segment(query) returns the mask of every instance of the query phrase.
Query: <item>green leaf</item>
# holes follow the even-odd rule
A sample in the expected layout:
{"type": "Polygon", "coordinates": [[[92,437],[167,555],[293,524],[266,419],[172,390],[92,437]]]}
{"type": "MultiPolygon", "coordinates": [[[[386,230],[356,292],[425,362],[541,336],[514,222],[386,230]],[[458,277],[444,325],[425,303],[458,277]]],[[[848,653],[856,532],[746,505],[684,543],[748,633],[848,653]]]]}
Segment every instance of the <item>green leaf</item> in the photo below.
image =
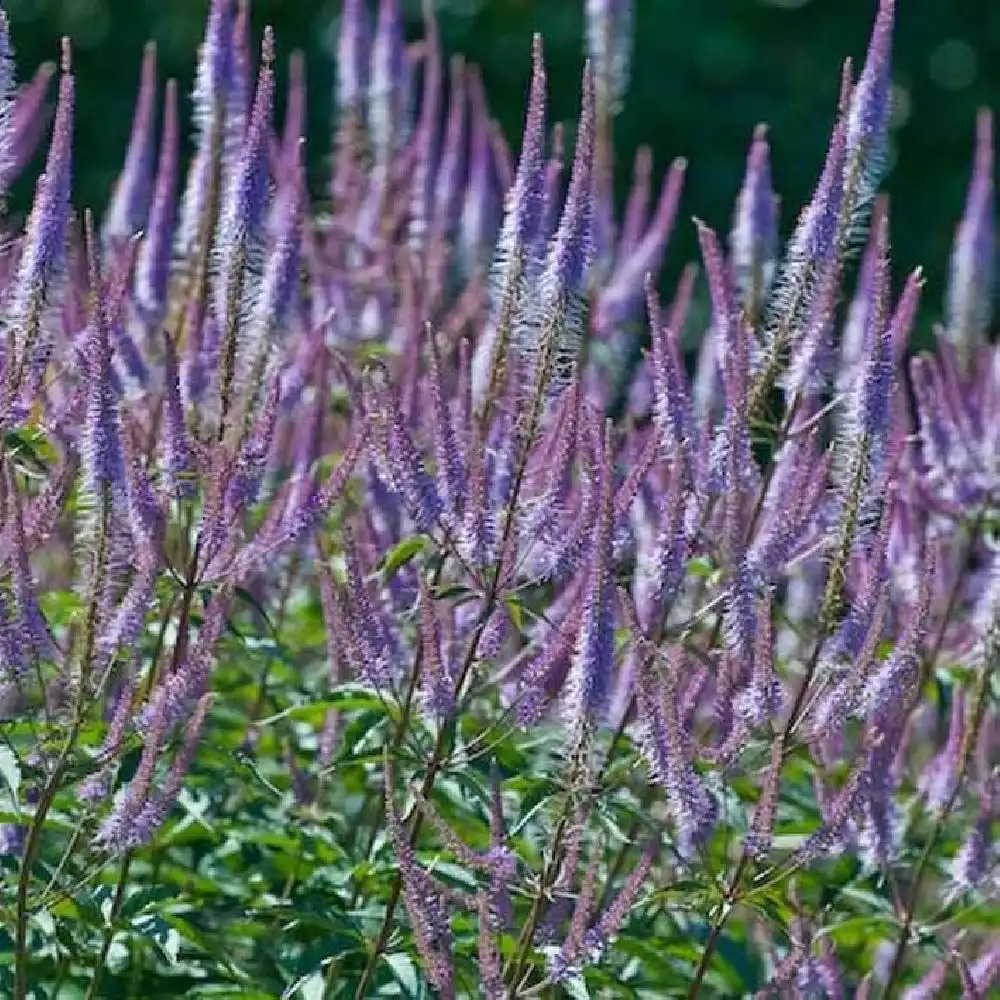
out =
{"type": "Polygon", "coordinates": [[[425,535],[417,535],[404,539],[395,545],[384,557],[379,568],[385,579],[389,580],[397,573],[399,569],[408,563],[419,554],[430,548],[432,544],[431,540],[425,535]]]}

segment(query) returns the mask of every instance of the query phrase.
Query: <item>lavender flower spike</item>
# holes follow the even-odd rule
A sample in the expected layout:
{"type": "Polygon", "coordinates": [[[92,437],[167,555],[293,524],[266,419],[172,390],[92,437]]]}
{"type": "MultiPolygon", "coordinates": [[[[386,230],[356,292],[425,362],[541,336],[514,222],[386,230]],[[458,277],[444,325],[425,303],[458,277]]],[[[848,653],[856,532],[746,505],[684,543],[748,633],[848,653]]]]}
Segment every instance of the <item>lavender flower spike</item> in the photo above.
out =
{"type": "Polygon", "coordinates": [[[71,53],[69,40],[64,38],[62,70],[56,116],[45,170],[38,183],[16,274],[8,294],[6,324],[16,344],[16,357],[4,357],[3,411],[10,406],[21,389],[25,374],[29,376],[29,391],[40,383],[48,363],[50,346],[43,335],[41,315],[50,282],[62,259],[70,199],[72,143],[75,97],[75,84],[71,69],[71,53]]]}
{"type": "Polygon", "coordinates": [[[119,423],[117,395],[112,380],[112,363],[105,292],[100,265],[98,248],[95,244],[91,218],[88,212],[86,223],[88,242],[91,292],[93,304],[85,359],[88,366],[87,378],[86,409],[81,450],[85,487],[92,498],[99,500],[111,493],[125,495],[125,474],[119,423]]]}
{"type": "Polygon", "coordinates": [[[338,110],[341,116],[348,114],[360,117],[368,86],[368,70],[370,35],[365,0],[343,0],[337,50],[337,81],[336,94],[338,110]]]}
{"type": "Polygon", "coordinates": [[[220,125],[233,62],[232,44],[235,15],[235,0],[212,0],[204,38],[199,54],[193,98],[195,123],[201,139],[220,125]]]}
{"type": "Polygon", "coordinates": [[[368,122],[376,169],[383,171],[387,169],[392,156],[406,137],[405,122],[407,69],[403,33],[403,18],[400,0],[380,0],[376,32],[372,50],[371,79],[368,97],[368,122]]]}
{"type": "Polygon", "coordinates": [[[141,72],[140,85],[133,118],[131,135],[123,169],[116,183],[110,206],[104,220],[103,233],[105,240],[129,238],[139,231],[145,220],[153,171],[152,150],[156,95],[156,45],[150,41],[146,47],[141,72]]]}
{"type": "Polygon", "coordinates": [[[973,171],[967,194],[964,215],[957,232],[951,259],[950,277],[947,289],[945,336],[955,347],[964,370],[968,373],[974,353],[984,342],[992,314],[995,285],[996,257],[995,203],[993,175],[994,169],[993,114],[987,109],[981,109],[977,119],[976,147],[973,171]]]}
{"type": "MultiPolygon", "coordinates": [[[[219,278],[216,289],[216,316],[221,325],[223,341],[219,382],[222,432],[232,403],[241,315],[246,308],[247,270],[261,242],[269,185],[268,154],[274,93],[274,39],[271,27],[266,27],[261,48],[261,66],[244,147],[233,172],[221,206],[217,242],[220,251],[219,278]]],[[[246,387],[251,399],[257,392],[258,383],[252,383],[246,387]]]]}
{"type": "Polygon", "coordinates": [[[176,80],[170,79],[166,85],[162,134],[151,205],[144,238],[139,248],[135,270],[135,298],[145,318],[152,324],[160,320],[164,312],[175,213],[179,143],[176,80]]]}
{"type": "Polygon", "coordinates": [[[506,354],[524,291],[524,280],[530,266],[529,251],[544,217],[546,201],[544,147],[546,104],[546,78],[541,37],[537,35],[533,39],[532,76],[521,150],[513,188],[507,195],[504,218],[495,254],[492,313],[487,335],[478,343],[473,360],[472,390],[476,405],[489,404],[501,390],[506,371],[506,354]]]}
{"type": "Polygon", "coordinates": [[[756,126],[747,160],[745,179],[738,198],[730,240],[731,266],[745,308],[751,318],[758,316],[774,277],[778,243],[776,198],[771,186],[770,152],[765,124],[756,126]]]}
{"type": "MultiPolygon", "coordinates": [[[[0,7],[0,178],[6,181],[8,177],[8,166],[12,159],[11,151],[13,123],[13,93],[15,81],[15,70],[7,14],[0,7]]],[[[5,193],[4,185],[0,183],[0,195],[5,193]]]]}
{"type": "Polygon", "coordinates": [[[614,658],[614,616],[615,584],[612,557],[613,527],[613,472],[611,426],[609,422],[604,431],[600,463],[600,508],[589,569],[583,595],[582,621],[577,636],[570,668],[568,717],[575,735],[579,736],[605,707],[610,690],[614,658]]]}
{"type": "Polygon", "coordinates": [[[845,182],[852,208],[868,199],[876,187],[884,165],[890,112],[891,63],[895,0],[880,0],[864,66],[853,95],[847,122],[845,182]]]}
{"type": "Polygon", "coordinates": [[[595,141],[595,100],[593,74],[588,62],[584,70],[580,121],[569,189],[558,228],[551,243],[545,266],[540,277],[540,298],[536,318],[529,329],[527,339],[522,335],[522,345],[529,357],[535,357],[535,388],[541,392],[550,382],[556,362],[572,355],[583,329],[585,301],[585,282],[593,257],[593,196],[595,141]]]}

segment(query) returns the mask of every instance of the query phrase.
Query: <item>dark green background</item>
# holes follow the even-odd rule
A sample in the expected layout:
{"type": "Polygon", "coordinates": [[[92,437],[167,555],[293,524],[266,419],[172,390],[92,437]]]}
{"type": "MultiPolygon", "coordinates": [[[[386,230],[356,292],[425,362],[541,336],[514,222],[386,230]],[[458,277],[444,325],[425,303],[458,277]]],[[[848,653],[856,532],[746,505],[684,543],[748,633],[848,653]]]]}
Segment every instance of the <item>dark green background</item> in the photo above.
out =
{"type": "MultiPolygon", "coordinates": [[[[775,186],[783,198],[782,227],[786,233],[819,171],[834,106],[841,60],[848,54],[861,61],[874,9],[874,0],[637,0],[637,40],[631,89],[617,129],[620,191],[628,179],[632,153],[640,141],[654,145],[658,173],[674,155],[690,159],[681,238],[675,240],[667,266],[673,271],[694,250],[689,217],[695,213],[717,227],[727,228],[751,130],[757,121],[768,121],[773,146],[775,186]]],[[[897,283],[906,270],[922,262],[930,277],[924,323],[937,311],[954,224],[961,211],[977,105],[1000,106],[1000,3],[990,0],[899,0],[895,71],[897,100],[891,167],[886,186],[891,195],[897,283]]],[[[176,75],[187,92],[208,0],[6,0],[22,77],[41,61],[56,57],[61,32],[73,37],[79,88],[76,204],[104,205],[126,143],[143,41],[153,37],[159,45],[162,75],[176,75]]],[[[531,32],[540,29],[546,40],[554,116],[569,119],[575,114],[582,53],[582,0],[436,0],[445,44],[481,65],[495,113],[516,143],[528,67],[531,32]]],[[[315,191],[321,192],[328,135],[334,47],[341,0],[254,0],[255,29],[274,23],[281,53],[300,47],[307,51],[310,88],[311,175],[315,191]]],[[[408,0],[413,36],[418,33],[418,0],[408,0]]],[[[21,182],[20,203],[30,185],[21,182]]]]}

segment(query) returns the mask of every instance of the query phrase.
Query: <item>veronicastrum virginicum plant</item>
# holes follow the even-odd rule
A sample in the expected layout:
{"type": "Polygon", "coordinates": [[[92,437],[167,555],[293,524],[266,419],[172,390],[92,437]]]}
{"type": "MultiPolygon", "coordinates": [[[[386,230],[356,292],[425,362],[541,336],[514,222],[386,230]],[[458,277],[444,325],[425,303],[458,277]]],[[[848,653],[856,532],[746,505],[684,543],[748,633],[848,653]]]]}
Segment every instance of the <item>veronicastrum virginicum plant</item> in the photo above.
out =
{"type": "MultiPolygon", "coordinates": [[[[625,210],[613,205],[613,123],[627,89],[633,11],[628,0],[589,0],[579,120],[570,152],[561,125],[549,126],[543,42],[536,37],[523,138],[515,160],[490,115],[480,75],[457,56],[445,67],[431,2],[424,5],[425,37],[407,45],[399,0],[343,0],[330,186],[311,202],[304,175],[305,66],[292,54],[281,130],[275,108],[276,42],[269,29],[256,49],[246,2],[212,0],[193,93],[194,156],[180,178],[181,107],[175,80],[160,89],[153,46],[146,51],[127,158],[102,222],[71,207],[75,78],[66,41],[47,159],[23,231],[10,230],[0,269],[0,771],[4,782],[0,982],[9,997],[736,997],[988,997],[998,988],[1000,584],[996,536],[1000,482],[1000,351],[989,342],[995,273],[992,115],[979,115],[973,171],[934,352],[910,359],[906,345],[922,293],[919,271],[893,293],[888,205],[878,192],[888,142],[894,2],[881,0],[861,72],[845,64],[826,163],[782,251],[766,128],[755,129],[728,237],[697,221],[704,291],[691,264],[661,309],[660,264],[677,219],[685,162],[670,165],[654,197],[651,154],[640,149],[625,210]],[[708,293],[710,327],[694,328],[692,297],[708,293]],[[682,349],[692,335],[700,348],[691,374],[682,349]]],[[[0,184],[5,192],[39,143],[49,70],[15,90],[6,19],[0,20],[0,184]]]]}

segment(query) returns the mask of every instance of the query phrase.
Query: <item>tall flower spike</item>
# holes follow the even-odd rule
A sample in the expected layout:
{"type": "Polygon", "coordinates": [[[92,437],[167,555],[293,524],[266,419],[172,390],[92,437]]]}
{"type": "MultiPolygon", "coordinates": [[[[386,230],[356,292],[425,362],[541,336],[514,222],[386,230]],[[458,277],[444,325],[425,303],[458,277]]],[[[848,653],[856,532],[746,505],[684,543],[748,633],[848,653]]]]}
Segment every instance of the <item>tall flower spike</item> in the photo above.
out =
{"type": "Polygon", "coordinates": [[[105,288],[101,272],[98,247],[95,242],[91,215],[87,212],[86,223],[90,276],[91,310],[88,346],[85,357],[88,368],[86,384],[86,409],[81,450],[85,489],[94,500],[101,501],[104,496],[113,493],[120,496],[125,494],[125,476],[117,395],[112,379],[112,363],[105,288]]]}
{"type": "Polygon", "coordinates": [[[16,273],[8,293],[6,324],[13,334],[14,355],[4,357],[3,417],[10,419],[4,409],[12,405],[27,375],[29,396],[41,383],[51,347],[42,323],[42,314],[50,284],[63,258],[65,231],[69,213],[72,172],[72,142],[74,122],[75,84],[71,69],[71,50],[69,40],[63,39],[62,66],[58,102],[52,137],[44,172],[38,182],[16,273]]]}
{"type": "Polygon", "coordinates": [[[402,12],[400,0],[379,0],[377,26],[371,55],[371,78],[368,96],[368,123],[376,170],[386,171],[393,153],[400,148],[406,137],[406,124],[405,120],[407,72],[402,12]]]}
{"type": "Polygon", "coordinates": [[[819,263],[836,259],[841,241],[847,118],[852,90],[851,64],[849,60],[844,65],[836,121],[823,168],[812,198],[800,215],[774,283],[774,288],[764,315],[766,354],[757,377],[751,399],[751,411],[758,414],[780,373],[783,356],[804,326],[803,317],[812,306],[819,263]]]}
{"type": "Polygon", "coordinates": [[[595,325],[601,331],[627,318],[634,307],[641,302],[646,274],[658,274],[665,249],[674,226],[686,169],[686,161],[679,157],[671,165],[663,184],[655,214],[649,228],[634,248],[617,263],[599,297],[595,325]]]}
{"type": "Polygon", "coordinates": [[[252,97],[253,77],[253,53],[250,18],[250,0],[236,0],[237,5],[232,25],[229,72],[222,126],[222,172],[225,184],[239,168],[244,142],[247,137],[248,119],[252,97]]]}
{"type": "Polygon", "coordinates": [[[417,950],[424,963],[428,979],[443,1000],[454,1000],[455,994],[451,926],[441,893],[430,876],[419,863],[396,809],[389,770],[386,783],[386,824],[396,855],[402,887],[403,900],[411,923],[417,950]]]}
{"type": "Polygon", "coordinates": [[[551,242],[545,265],[539,277],[539,298],[536,314],[520,337],[520,346],[534,369],[532,383],[532,411],[548,388],[562,386],[574,356],[584,325],[586,282],[594,251],[593,232],[593,198],[595,135],[595,101],[593,75],[589,63],[584,68],[580,118],[570,184],[559,225],[551,242]]]}
{"type": "Polygon", "coordinates": [[[467,478],[464,455],[454,430],[442,384],[442,367],[438,344],[433,327],[428,323],[425,327],[425,336],[429,349],[429,365],[428,370],[433,418],[435,461],[439,494],[444,502],[446,510],[456,531],[461,524],[467,498],[467,478]]]}
{"type": "Polygon", "coordinates": [[[231,405],[237,358],[240,317],[245,307],[249,270],[259,252],[269,184],[268,154],[274,93],[274,37],[271,28],[266,27],[261,48],[261,65],[244,147],[230,181],[221,206],[217,242],[220,257],[216,290],[216,316],[222,328],[223,342],[219,383],[222,431],[231,405]]]}
{"type": "Polygon", "coordinates": [[[129,839],[130,845],[142,845],[150,842],[156,832],[162,825],[176,802],[194,758],[212,699],[212,694],[206,693],[199,698],[186,724],[183,744],[173,761],[157,793],[145,802],[134,818],[129,839]]]}
{"type": "Polygon", "coordinates": [[[952,701],[948,733],[945,745],[929,763],[919,781],[919,789],[926,796],[928,808],[933,812],[941,810],[948,801],[958,782],[961,750],[965,738],[966,710],[965,693],[961,687],[956,686],[952,694],[952,701]]]}
{"type": "Polygon", "coordinates": [[[179,147],[179,139],[176,80],[170,79],[166,83],[162,131],[155,180],[146,231],[138,252],[135,271],[135,298],[148,322],[155,323],[162,317],[166,305],[165,301],[175,214],[179,147]]]}
{"type": "Polygon", "coordinates": [[[993,115],[988,109],[981,109],[977,118],[975,160],[966,198],[964,215],[957,232],[951,258],[950,274],[947,290],[945,336],[955,347],[965,374],[969,374],[974,353],[984,342],[992,315],[996,275],[996,225],[995,221],[993,115]]]}
{"type": "MultiPolygon", "coordinates": [[[[507,371],[509,345],[522,307],[525,279],[534,262],[529,256],[545,210],[545,182],[544,142],[547,86],[541,37],[535,34],[533,41],[532,74],[521,151],[513,188],[506,196],[505,213],[493,264],[491,315],[487,335],[478,344],[473,360],[472,384],[473,400],[482,412],[486,411],[503,392],[507,371]]],[[[478,124],[474,121],[473,143],[478,124]]]]}
{"type": "Polygon", "coordinates": [[[422,7],[425,28],[422,90],[420,111],[415,137],[415,161],[413,165],[409,220],[409,246],[416,255],[424,249],[430,221],[434,174],[437,163],[438,134],[442,89],[441,45],[433,2],[424,0],[422,7]]]}
{"type": "Polygon", "coordinates": [[[636,695],[641,748],[653,778],[666,792],[668,811],[674,825],[678,851],[682,857],[690,857],[711,832],[717,817],[717,805],[702,783],[692,764],[689,732],[680,716],[678,693],[678,673],[683,660],[681,652],[672,652],[664,670],[659,668],[656,650],[642,651],[643,662],[639,671],[636,695]]]}
{"type": "Polygon", "coordinates": [[[194,153],[189,165],[174,238],[177,267],[172,279],[180,289],[191,289],[183,298],[187,304],[176,306],[177,314],[175,321],[181,329],[189,325],[197,338],[204,314],[204,286],[213,231],[217,224],[219,192],[221,186],[225,114],[234,71],[233,28],[235,17],[235,0],[212,0],[203,42],[200,48],[193,95],[194,153]]]}
{"type": "Polygon", "coordinates": [[[778,247],[777,208],[776,197],[771,187],[770,152],[765,125],[761,124],[755,128],[746,166],[745,178],[737,200],[730,240],[731,264],[744,308],[753,323],[759,315],[773,280],[778,247]]]}
{"type": "Polygon", "coordinates": [[[246,353],[250,368],[248,384],[253,385],[269,354],[277,345],[276,335],[291,311],[298,279],[301,254],[303,213],[305,209],[305,180],[303,175],[304,141],[299,141],[294,160],[289,162],[289,168],[273,200],[274,227],[272,244],[267,256],[263,275],[249,320],[246,353]]]}
{"type": "Polygon", "coordinates": [[[176,351],[169,334],[165,334],[164,357],[164,377],[165,381],[163,410],[163,468],[167,487],[175,497],[190,496],[194,485],[185,479],[192,471],[193,452],[188,433],[180,390],[180,383],[176,351]]]}
{"type": "Polygon", "coordinates": [[[367,95],[370,50],[370,33],[365,0],[343,0],[337,50],[337,83],[336,92],[337,106],[341,116],[352,115],[360,118],[367,95]]]}
{"type": "Polygon", "coordinates": [[[233,57],[232,49],[233,25],[235,18],[235,0],[211,0],[205,35],[200,49],[193,97],[195,124],[200,132],[213,129],[217,116],[221,115],[225,94],[228,89],[233,57]]]}
{"type": "Polygon", "coordinates": [[[12,162],[13,98],[15,79],[15,68],[9,32],[9,24],[6,12],[0,8],[0,180],[0,195],[5,194],[5,184],[9,175],[9,166],[12,162]]]}
{"type": "Polygon", "coordinates": [[[57,68],[54,62],[47,62],[40,65],[30,81],[18,89],[11,108],[6,159],[0,162],[0,191],[6,190],[32,158],[45,132],[48,121],[45,109],[50,81],[55,74],[57,68]]]}
{"type": "Polygon", "coordinates": [[[847,123],[846,148],[845,183],[850,201],[847,212],[852,215],[856,208],[868,200],[877,186],[884,166],[890,113],[890,100],[892,41],[896,0],[880,0],[863,70],[854,91],[847,123]]]}
{"type": "Polygon", "coordinates": [[[110,206],[104,220],[103,233],[105,240],[128,238],[138,232],[145,222],[153,169],[153,136],[155,120],[156,88],[156,45],[150,41],[146,47],[141,72],[140,84],[133,118],[131,135],[123,169],[116,183],[110,206]]]}
{"type": "Polygon", "coordinates": [[[450,665],[442,646],[441,628],[433,598],[425,581],[421,577],[419,597],[419,624],[420,638],[423,655],[423,695],[425,707],[430,715],[442,724],[448,719],[453,709],[454,682],[450,665]]]}
{"type": "Polygon", "coordinates": [[[497,190],[497,172],[491,144],[490,123],[482,80],[477,68],[470,65],[467,76],[470,108],[470,132],[468,177],[461,209],[458,246],[462,271],[467,276],[479,275],[488,264],[493,247],[497,190]]]}
{"type": "Polygon", "coordinates": [[[610,691],[614,659],[614,618],[615,584],[612,554],[613,532],[613,448],[610,421],[604,429],[600,463],[600,505],[583,599],[580,628],[576,639],[569,676],[568,717],[575,736],[580,734],[604,711],[610,691]]]}

